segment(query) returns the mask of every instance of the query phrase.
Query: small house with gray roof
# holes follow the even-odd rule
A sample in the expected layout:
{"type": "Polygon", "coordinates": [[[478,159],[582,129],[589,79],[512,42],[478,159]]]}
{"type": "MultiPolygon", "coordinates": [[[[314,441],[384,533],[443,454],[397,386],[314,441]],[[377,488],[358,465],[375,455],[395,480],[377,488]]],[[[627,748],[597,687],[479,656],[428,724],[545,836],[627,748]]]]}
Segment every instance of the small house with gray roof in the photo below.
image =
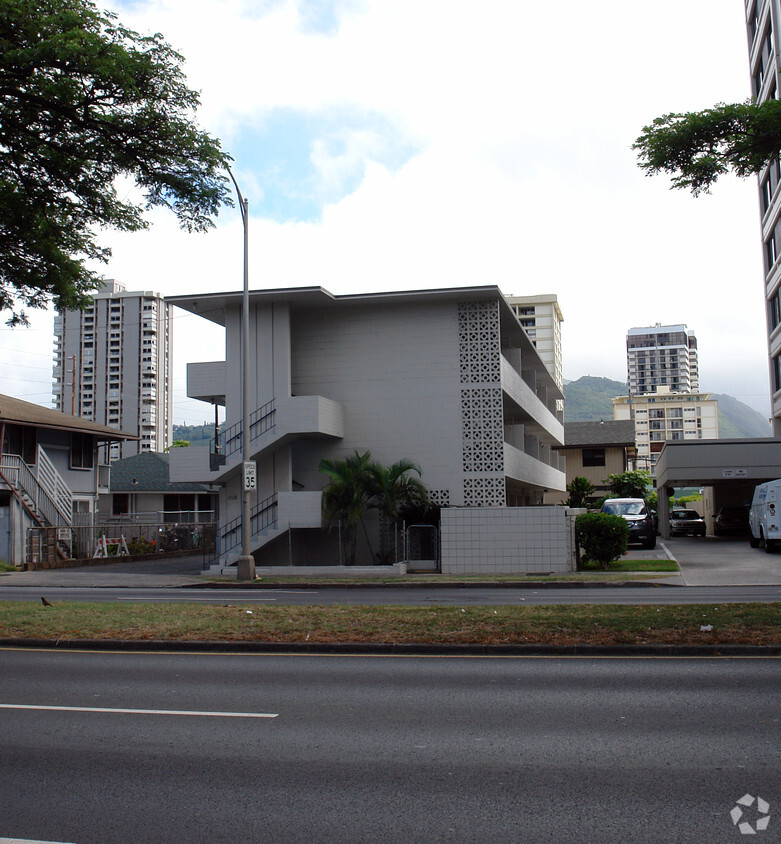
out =
{"type": "Polygon", "coordinates": [[[101,521],[121,520],[155,522],[211,522],[216,520],[219,496],[217,487],[206,483],[182,481],[171,481],[169,477],[169,454],[165,452],[145,452],[112,463],[110,490],[108,494],[100,498],[101,521]]]}
{"type": "MultiPolygon", "coordinates": [[[[594,487],[594,498],[603,496],[609,491],[605,480],[609,474],[618,474],[635,468],[636,453],[634,424],[632,420],[570,422],[564,423],[564,444],[555,449],[566,459],[566,484],[570,484],[575,477],[586,477],[594,487]]],[[[546,495],[546,503],[561,503],[560,492],[546,495]]]]}

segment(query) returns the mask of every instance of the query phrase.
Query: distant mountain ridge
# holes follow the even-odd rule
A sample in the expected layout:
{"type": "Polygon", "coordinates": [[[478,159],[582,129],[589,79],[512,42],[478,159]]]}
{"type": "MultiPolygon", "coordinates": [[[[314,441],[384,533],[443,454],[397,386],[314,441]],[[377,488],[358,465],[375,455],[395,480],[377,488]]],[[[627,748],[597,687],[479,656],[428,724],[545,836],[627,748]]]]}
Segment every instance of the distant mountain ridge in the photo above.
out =
{"type": "Polygon", "coordinates": [[[205,423],[201,425],[178,425],[174,424],[172,433],[173,441],[184,441],[189,442],[191,446],[208,446],[210,440],[214,435],[214,424],[205,423]]]}
{"type": "Polygon", "coordinates": [[[627,385],[604,377],[584,376],[578,379],[565,384],[564,391],[565,398],[564,409],[565,422],[613,420],[612,397],[627,394],[627,385]]]}
{"type": "MultiPolygon", "coordinates": [[[[576,380],[566,383],[564,387],[565,403],[564,408],[565,422],[583,421],[612,420],[612,397],[627,394],[627,384],[602,377],[584,376],[576,380]]],[[[768,420],[755,410],[732,396],[713,393],[712,397],[718,401],[719,429],[720,438],[769,437],[772,433],[768,420]]]]}

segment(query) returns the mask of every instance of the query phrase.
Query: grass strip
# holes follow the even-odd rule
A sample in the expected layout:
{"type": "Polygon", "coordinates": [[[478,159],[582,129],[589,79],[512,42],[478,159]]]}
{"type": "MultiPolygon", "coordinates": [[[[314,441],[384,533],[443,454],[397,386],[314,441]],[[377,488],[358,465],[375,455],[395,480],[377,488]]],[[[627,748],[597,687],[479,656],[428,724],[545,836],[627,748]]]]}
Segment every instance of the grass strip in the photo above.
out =
{"type": "MultiPolygon", "coordinates": [[[[262,583],[277,583],[290,585],[311,584],[351,585],[360,584],[399,584],[432,583],[444,586],[455,583],[476,583],[493,582],[513,584],[526,584],[536,582],[596,581],[617,582],[632,580],[646,580],[680,572],[676,562],[669,560],[652,561],[623,561],[620,566],[606,571],[597,566],[566,574],[486,575],[409,574],[402,576],[346,576],[340,575],[324,576],[263,574],[258,580],[262,583]]],[[[213,582],[236,582],[235,574],[208,578],[213,582]]]]}
{"type": "Polygon", "coordinates": [[[50,608],[30,602],[0,601],[0,638],[99,639],[186,641],[220,641],[354,643],[549,644],[781,644],[781,603],[632,606],[577,605],[476,607],[262,606],[255,604],[127,604],[55,602],[50,608]]]}
{"type": "Polygon", "coordinates": [[[619,572],[664,572],[679,573],[679,568],[677,562],[669,559],[660,559],[656,560],[619,560],[611,564],[607,570],[602,569],[600,565],[596,563],[587,563],[581,562],[580,571],[588,571],[608,573],[619,572]]]}

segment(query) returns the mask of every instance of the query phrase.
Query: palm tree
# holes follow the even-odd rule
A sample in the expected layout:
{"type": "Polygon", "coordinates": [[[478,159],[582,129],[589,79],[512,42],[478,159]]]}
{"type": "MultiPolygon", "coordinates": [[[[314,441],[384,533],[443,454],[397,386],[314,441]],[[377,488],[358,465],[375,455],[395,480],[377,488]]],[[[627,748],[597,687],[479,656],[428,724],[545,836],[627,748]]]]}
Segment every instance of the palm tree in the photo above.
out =
{"type": "Polygon", "coordinates": [[[389,546],[390,542],[389,530],[395,527],[405,512],[413,509],[426,510],[431,506],[427,489],[419,479],[410,474],[414,473],[421,474],[419,466],[405,458],[387,467],[376,462],[371,465],[371,487],[370,506],[378,510],[385,529],[381,531],[381,548],[380,555],[383,559],[389,556],[391,550],[389,546]]]}
{"type": "MultiPolygon", "coordinates": [[[[360,453],[356,450],[354,454],[342,460],[321,459],[319,470],[329,476],[329,482],[323,490],[323,515],[329,526],[341,523],[344,536],[346,564],[351,565],[355,562],[358,529],[361,525],[371,557],[376,560],[364,518],[367,509],[378,509],[382,521],[388,527],[395,525],[406,511],[411,509],[424,510],[431,506],[427,490],[418,478],[411,476],[412,472],[420,474],[420,467],[405,458],[388,467],[371,460],[370,452],[360,453]]],[[[387,556],[387,547],[381,556],[387,556]]]]}
{"type": "Polygon", "coordinates": [[[351,566],[355,561],[358,525],[362,524],[368,543],[368,536],[363,518],[364,513],[368,505],[372,486],[372,464],[370,451],[360,454],[356,449],[354,454],[342,460],[321,459],[319,470],[329,476],[329,482],[323,490],[322,500],[324,517],[329,526],[341,523],[344,533],[346,563],[351,566]]]}
{"type": "Polygon", "coordinates": [[[569,494],[569,498],[566,504],[571,507],[576,508],[588,507],[588,500],[594,491],[594,487],[588,479],[581,476],[577,476],[565,487],[569,494]]]}

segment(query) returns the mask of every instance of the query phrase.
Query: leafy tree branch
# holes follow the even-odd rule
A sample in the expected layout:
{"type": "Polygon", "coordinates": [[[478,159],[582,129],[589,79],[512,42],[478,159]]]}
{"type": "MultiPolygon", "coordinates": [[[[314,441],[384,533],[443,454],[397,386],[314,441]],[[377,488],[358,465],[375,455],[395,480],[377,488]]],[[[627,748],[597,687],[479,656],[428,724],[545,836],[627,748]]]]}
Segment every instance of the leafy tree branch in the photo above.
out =
{"type": "Polygon", "coordinates": [[[695,196],[708,191],[721,175],[731,172],[740,177],[746,177],[760,173],[768,161],[781,155],[781,101],[772,99],[759,104],[750,101],[731,105],[719,104],[710,109],[682,114],[671,113],[657,118],[645,128],[632,147],[638,152],[639,165],[649,176],[664,173],[672,175],[672,187],[690,190],[695,196]]]}
{"type": "Polygon", "coordinates": [[[218,141],[199,129],[193,119],[200,97],[186,85],[182,57],[158,35],[142,35],[121,25],[113,13],[100,13],[91,0],[0,0],[0,310],[10,310],[9,324],[26,323],[24,307],[43,308],[52,300],[57,308],[82,307],[101,282],[97,274],[86,267],[85,261],[107,262],[111,251],[98,244],[97,233],[104,226],[134,232],[149,226],[142,213],[155,206],[173,210],[185,231],[207,231],[222,204],[232,204],[225,169],[230,160],[218,141]],[[145,195],[142,204],[119,198],[115,185],[119,176],[132,176],[145,195]]]}

